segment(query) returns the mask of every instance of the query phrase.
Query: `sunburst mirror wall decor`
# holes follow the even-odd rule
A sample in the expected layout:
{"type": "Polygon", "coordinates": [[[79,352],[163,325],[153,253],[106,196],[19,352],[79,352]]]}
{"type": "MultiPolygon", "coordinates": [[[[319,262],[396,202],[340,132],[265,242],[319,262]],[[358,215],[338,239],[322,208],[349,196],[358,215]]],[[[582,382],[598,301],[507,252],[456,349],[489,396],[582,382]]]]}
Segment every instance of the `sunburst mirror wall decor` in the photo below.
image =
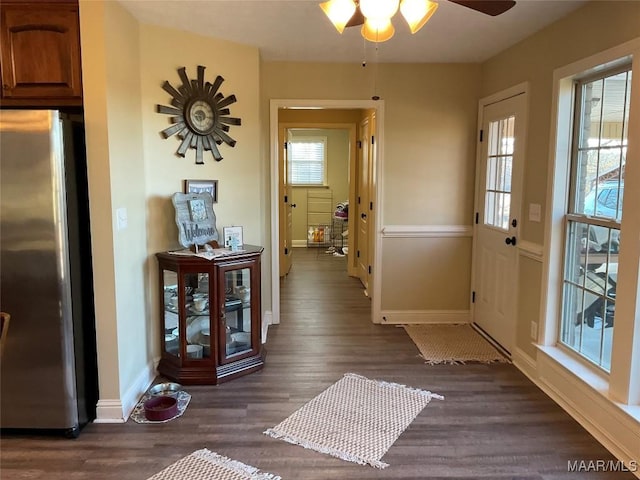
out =
{"type": "Polygon", "coordinates": [[[228,106],[236,102],[235,94],[226,97],[218,90],[225,79],[218,74],[213,84],[204,80],[205,66],[197,66],[197,79],[189,79],[186,73],[186,68],[182,67],[177,70],[183,84],[176,89],[166,80],[161,87],[172,96],[171,106],[157,105],[157,113],[171,115],[171,126],[161,131],[161,135],[166,139],[175,134],[182,140],[176,152],[179,156],[184,157],[187,150],[191,148],[196,149],[196,164],[204,164],[203,151],[210,151],[217,162],[224,159],[218,148],[223,142],[234,148],[236,141],[227,134],[231,125],[241,125],[241,118],[229,117],[230,111],[228,106]]]}

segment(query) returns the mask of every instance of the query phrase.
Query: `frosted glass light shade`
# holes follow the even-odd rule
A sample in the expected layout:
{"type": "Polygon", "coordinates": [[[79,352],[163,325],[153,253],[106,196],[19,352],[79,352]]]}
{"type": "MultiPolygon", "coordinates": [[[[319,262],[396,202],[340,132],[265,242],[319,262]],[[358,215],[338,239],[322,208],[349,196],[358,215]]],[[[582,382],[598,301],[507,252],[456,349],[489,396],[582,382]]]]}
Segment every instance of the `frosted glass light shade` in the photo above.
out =
{"type": "Polygon", "coordinates": [[[361,29],[361,33],[364,38],[369,41],[378,43],[386,41],[392,38],[395,32],[395,29],[389,19],[383,20],[374,20],[367,18],[361,29]]]}
{"type": "Polygon", "coordinates": [[[382,20],[383,19],[389,19],[398,11],[399,0],[360,0],[360,9],[363,15],[368,19],[382,20]]]}
{"type": "Polygon", "coordinates": [[[353,0],[330,0],[320,4],[320,6],[337,30],[342,34],[346,25],[355,12],[356,6],[353,0]]]}
{"type": "Polygon", "coordinates": [[[400,7],[400,11],[410,27],[411,33],[413,34],[420,30],[438,8],[438,3],[427,0],[402,0],[400,7]]]}

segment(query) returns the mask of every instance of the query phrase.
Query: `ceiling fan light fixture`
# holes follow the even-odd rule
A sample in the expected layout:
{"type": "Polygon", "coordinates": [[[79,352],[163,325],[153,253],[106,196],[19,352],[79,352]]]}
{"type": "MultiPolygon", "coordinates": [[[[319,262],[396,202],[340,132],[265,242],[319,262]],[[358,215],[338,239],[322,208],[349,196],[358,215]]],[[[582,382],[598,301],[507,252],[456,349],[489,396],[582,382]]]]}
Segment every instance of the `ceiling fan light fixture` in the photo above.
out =
{"type": "Polygon", "coordinates": [[[359,4],[361,12],[367,19],[382,20],[384,19],[389,20],[398,10],[399,4],[399,0],[360,0],[359,4]]]}
{"type": "Polygon", "coordinates": [[[411,33],[414,34],[422,28],[431,17],[438,7],[438,3],[428,0],[402,0],[400,7],[401,13],[409,25],[411,33]]]}
{"type": "Polygon", "coordinates": [[[378,20],[367,18],[361,29],[361,35],[367,40],[376,43],[385,42],[393,37],[395,33],[395,29],[389,18],[378,20]]]}
{"type": "Polygon", "coordinates": [[[320,6],[324,12],[338,31],[338,32],[342,34],[347,24],[356,11],[356,3],[352,0],[330,0],[320,4],[320,6]]]}

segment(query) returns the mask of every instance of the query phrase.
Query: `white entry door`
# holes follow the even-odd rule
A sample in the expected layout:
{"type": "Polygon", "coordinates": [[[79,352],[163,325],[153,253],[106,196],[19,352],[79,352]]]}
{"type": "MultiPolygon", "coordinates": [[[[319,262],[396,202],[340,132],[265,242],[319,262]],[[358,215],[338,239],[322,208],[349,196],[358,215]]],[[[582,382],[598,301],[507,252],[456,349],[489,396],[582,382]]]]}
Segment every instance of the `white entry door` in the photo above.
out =
{"type": "Polygon", "coordinates": [[[517,247],[521,216],[521,195],[524,158],[526,98],[525,93],[485,106],[482,111],[482,139],[479,145],[480,153],[478,170],[479,180],[477,192],[474,261],[474,322],[510,353],[514,345],[517,309],[518,259],[517,247]]]}

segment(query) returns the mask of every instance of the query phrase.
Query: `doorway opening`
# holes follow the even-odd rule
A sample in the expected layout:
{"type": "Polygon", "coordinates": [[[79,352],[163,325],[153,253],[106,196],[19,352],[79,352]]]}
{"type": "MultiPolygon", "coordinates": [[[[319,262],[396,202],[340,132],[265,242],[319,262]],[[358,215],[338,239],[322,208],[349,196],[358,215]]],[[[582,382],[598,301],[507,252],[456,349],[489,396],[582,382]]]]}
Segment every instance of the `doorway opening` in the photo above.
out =
{"type": "MultiPolygon", "coordinates": [[[[293,192],[288,169],[286,146],[293,132],[300,134],[336,131],[347,131],[349,152],[346,185],[347,191],[346,200],[342,187],[338,188],[337,196],[329,184],[313,188],[317,191],[332,191],[329,215],[333,216],[338,205],[346,203],[350,211],[345,225],[341,225],[341,233],[347,233],[339,250],[347,252],[347,274],[359,278],[359,271],[366,272],[365,281],[361,280],[372,300],[372,315],[379,303],[379,295],[372,295],[375,290],[376,278],[372,273],[379,262],[377,244],[380,240],[376,234],[374,225],[379,225],[376,199],[380,198],[380,184],[375,174],[380,171],[382,144],[382,119],[383,101],[339,101],[271,100],[271,164],[272,168],[271,197],[272,227],[271,231],[272,323],[280,323],[280,278],[286,275],[290,269],[294,248],[304,242],[308,248],[309,239],[316,244],[321,237],[308,234],[319,223],[307,212],[295,211],[300,205],[300,195],[293,192]],[[367,195],[362,194],[362,161],[361,152],[363,148],[370,153],[370,161],[367,165],[367,195]],[[359,232],[358,218],[366,219],[370,230],[364,236],[359,232]],[[369,139],[360,138],[361,124],[367,118],[369,139]],[[366,258],[366,268],[358,268],[357,258],[366,258]],[[298,216],[298,221],[294,223],[293,216],[298,216]],[[300,221],[300,215],[305,216],[304,221],[300,221]]],[[[330,239],[323,239],[322,247],[336,247],[327,241],[338,241],[331,221],[328,231],[330,239]]]]}

